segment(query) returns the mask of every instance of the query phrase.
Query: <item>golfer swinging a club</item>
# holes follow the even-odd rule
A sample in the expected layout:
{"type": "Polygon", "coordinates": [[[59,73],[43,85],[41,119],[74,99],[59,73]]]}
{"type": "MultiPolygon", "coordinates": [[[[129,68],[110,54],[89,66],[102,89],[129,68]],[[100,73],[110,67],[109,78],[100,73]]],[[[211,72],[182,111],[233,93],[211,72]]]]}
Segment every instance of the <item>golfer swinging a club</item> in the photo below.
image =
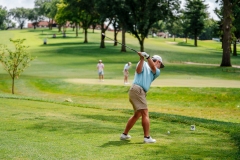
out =
{"type": "Polygon", "coordinates": [[[139,57],[140,55],[140,60],[137,65],[135,75],[133,82],[133,84],[131,87],[129,91],[129,100],[132,105],[134,110],[134,114],[128,121],[125,128],[124,132],[121,134],[120,139],[122,140],[126,140],[131,139],[131,136],[128,134],[131,129],[139,118],[142,117],[142,124],[144,135],[144,143],[154,143],[157,141],[151,137],[150,134],[150,123],[148,110],[146,98],[146,94],[149,89],[151,84],[160,74],[160,68],[164,68],[161,57],[157,55],[154,55],[151,59],[150,56],[145,52],[138,52],[139,57]],[[146,58],[146,61],[143,59],[146,58]]]}

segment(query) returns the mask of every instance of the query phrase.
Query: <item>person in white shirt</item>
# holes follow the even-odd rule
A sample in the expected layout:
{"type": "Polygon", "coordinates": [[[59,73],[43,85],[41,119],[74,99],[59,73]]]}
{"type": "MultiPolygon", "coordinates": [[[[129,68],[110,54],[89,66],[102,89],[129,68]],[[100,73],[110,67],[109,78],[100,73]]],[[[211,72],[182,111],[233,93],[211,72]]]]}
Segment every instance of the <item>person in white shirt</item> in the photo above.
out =
{"type": "Polygon", "coordinates": [[[99,77],[99,81],[104,81],[104,63],[103,65],[102,60],[99,60],[98,64],[97,65],[98,73],[99,77]]]}
{"type": "Polygon", "coordinates": [[[128,82],[129,72],[130,71],[128,71],[131,66],[131,62],[127,62],[129,63],[125,64],[123,71],[124,75],[124,84],[130,84],[128,82]]]}

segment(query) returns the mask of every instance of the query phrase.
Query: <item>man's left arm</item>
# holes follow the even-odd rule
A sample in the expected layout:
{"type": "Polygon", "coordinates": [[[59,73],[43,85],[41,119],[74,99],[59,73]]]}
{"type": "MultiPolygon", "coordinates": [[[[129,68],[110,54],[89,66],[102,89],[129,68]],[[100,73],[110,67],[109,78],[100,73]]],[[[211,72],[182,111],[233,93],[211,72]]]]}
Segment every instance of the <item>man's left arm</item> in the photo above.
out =
{"type": "Polygon", "coordinates": [[[151,69],[151,70],[153,73],[154,75],[156,73],[156,69],[155,65],[153,61],[150,57],[146,52],[140,52],[142,56],[146,58],[149,66],[151,69]]]}

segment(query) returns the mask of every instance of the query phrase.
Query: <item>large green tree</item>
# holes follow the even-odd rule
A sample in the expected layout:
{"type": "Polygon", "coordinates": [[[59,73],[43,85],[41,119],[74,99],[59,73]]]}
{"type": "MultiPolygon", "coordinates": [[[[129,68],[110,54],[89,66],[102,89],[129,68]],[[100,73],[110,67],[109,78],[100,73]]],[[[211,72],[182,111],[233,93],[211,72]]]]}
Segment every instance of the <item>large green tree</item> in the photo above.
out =
{"type": "Polygon", "coordinates": [[[231,61],[230,54],[231,50],[232,36],[232,23],[233,19],[232,14],[232,5],[230,1],[231,0],[223,0],[223,20],[222,24],[223,36],[223,50],[222,61],[220,66],[225,66],[223,67],[231,66],[231,61]]]}
{"type": "Polygon", "coordinates": [[[57,4],[61,1],[59,0],[52,0],[48,3],[47,4],[50,9],[49,13],[46,15],[51,19],[50,28],[51,30],[52,28],[53,22],[55,17],[57,13],[57,4]]]}
{"type": "Polygon", "coordinates": [[[163,21],[169,20],[173,16],[171,15],[177,14],[180,7],[180,1],[178,0],[140,0],[142,1],[136,0],[125,0],[125,8],[128,12],[127,16],[129,17],[126,22],[127,30],[128,31],[134,36],[138,39],[140,46],[140,51],[144,51],[144,41],[148,34],[153,24],[160,20],[165,20],[163,21]]]}
{"type": "Polygon", "coordinates": [[[99,18],[99,15],[95,7],[95,0],[81,0],[78,6],[81,11],[80,16],[80,20],[82,24],[82,27],[84,31],[84,43],[88,43],[87,32],[88,34],[88,29],[93,23],[95,21],[99,18]]]}
{"type": "MultiPolygon", "coordinates": [[[[57,5],[57,14],[55,16],[55,21],[56,21],[58,25],[59,31],[61,31],[62,26],[64,26],[67,22],[68,21],[75,23],[76,26],[78,24],[76,20],[78,20],[74,17],[78,16],[79,17],[78,13],[79,13],[78,9],[76,12],[76,8],[77,8],[76,6],[74,10],[71,10],[70,7],[69,2],[68,4],[65,0],[60,0],[60,1],[57,5]]],[[[78,30],[76,30],[76,37],[78,37],[78,30]]]]}
{"type": "Polygon", "coordinates": [[[188,28],[185,28],[185,30],[188,30],[189,34],[191,34],[194,38],[194,45],[197,46],[197,41],[198,37],[202,32],[204,28],[204,22],[207,18],[208,16],[207,9],[207,5],[204,4],[205,0],[186,0],[185,11],[183,12],[184,16],[184,17],[188,23],[188,28]]]}
{"type": "Polygon", "coordinates": [[[126,52],[126,41],[125,34],[127,30],[127,23],[126,23],[129,19],[129,11],[126,9],[129,8],[125,5],[125,1],[123,0],[119,0],[121,1],[115,1],[114,5],[112,6],[114,18],[113,18],[114,36],[114,40],[115,40],[114,44],[116,47],[117,43],[117,34],[120,30],[122,33],[122,44],[124,44],[125,45],[121,45],[121,52],[126,52]]]}
{"type": "Polygon", "coordinates": [[[40,21],[44,20],[44,17],[39,14],[39,9],[38,8],[34,8],[29,10],[28,21],[29,19],[32,23],[34,27],[35,30],[38,25],[40,21]]]}
{"type": "Polygon", "coordinates": [[[232,42],[234,46],[233,49],[233,55],[236,56],[237,54],[236,41],[239,35],[239,29],[240,31],[239,24],[240,24],[239,19],[240,21],[239,15],[240,1],[238,0],[216,0],[216,2],[220,4],[220,9],[215,9],[214,11],[218,16],[220,20],[219,22],[220,32],[219,32],[221,36],[222,40],[222,47],[223,51],[222,56],[222,60],[220,66],[223,67],[231,67],[231,46],[232,42]]]}
{"type": "Polygon", "coordinates": [[[39,15],[41,15],[45,17],[48,17],[49,19],[49,29],[52,29],[52,25],[55,17],[57,13],[57,3],[61,2],[59,1],[61,0],[35,0],[34,3],[35,4],[35,8],[38,8],[39,15]]]}
{"type": "Polygon", "coordinates": [[[220,2],[221,9],[222,11],[218,13],[222,13],[222,18],[220,26],[221,26],[222,32],[222,49],[223,47],[222,61],[220,65],[222,67],[231,67],[231,46],[233,39],[233,33],[235,29],[235,28],[233,25],[234,18],[233,13],[233,7],[237,5],[239,5],[239,0],[216,0],[216,2],[220,2]]]}
{"type": "Polygon", "coordinates": [[[6,27],[5,20],[6,22],[8,12],[6,7],[4,7],[0,6],[0,29],[5,29],[6,27]]]}
{"type": "MultiPolygon", "coordinates": [[[[95,0],[95,8],[99,16],[98,21],[101,26],[101,33],[105,33],[106,31],[109,27],[110,26],[115,15],[114,7],[116,2],[115,0],[95,0]]],[[[103,37],[102,39],[102,34],[100,35],[101,39],[100,48],[105,48],[105,43],[103,37]]]]}
{"type": "Polygon", "coordinates": [[[175,39],[176,35],[181,32],[182,29],[180,23],[181,25],[180,16],[180,12],[179,7],[180,9],[180,3],[173,3],[174,5],[170,4],[173,2],[167,1],[166,4],[167,4],[167,8],[169,8],[168,11],[167,15],[168,15],[164,21],[165,25],[163,26],[165,26],[165,30],[166,32],[171,34],[173,37],[175,41],[175,39]]]}
{"type": "Polygon", "coordinates": [[[66,20],[71,22],[76,29],[75,31],[76,35],[77,38],[78,36],[78,31],[80,27],[80,22],[81,22],[80,18],[81,12],[80,8],[78,7],[79,1],[71,0],[61,0],[65,5],[65,7],[63,7],[61,15],[62,14],[63,14],[66,20]]]}
{"type": "Polygon", "coordinates": [[[5,30],[6,28],[6,30],[10,28],[15,28],[16,27],[16,23],[12,20],[11,16],[12,15],[8,12],[5,22],[6,26],[5,30]]]}
{"type": "Polygon", "coordinates": [[[181,23],[182,25],[182,22],[180,18],[180,16],[177,18],[172,22],[171,23],[171,28],[170,26],[168,30],[169,32],[172,36],[174,39],[175,42],[175,38],[182,33],[183,33],[183,29],[181,23]]]}
{"type": "Polygon", "coordinates": [[[214,37],[218,37],[218,35],[215,31],[219,29],[218,23],[219,22],[213,19],[206,19],[205,23],[204,21],[205,25],[203,26],[205,26],[202,33],[199,35],[199,39],[202,40],[210,40],[214,37]]]}
{"type": "Polygon", "coordinates": [[[22,29],[27,21],[29,16],[30,11],[31,10],[26,8],[20,7],[22,8],[16,8],[10,9],[9,13],[13,18],[14,19],[18,22],[20,28],[22,29]]]}
{"type": "MultiPolygon", "coordinates": [[[[98,15],[94,7],[94,0],[83,0],[79,1],[71,0],[61,0],[61,2],[58,6],[58,10],[56,18],[56,19],[59,23],[59,20],[64,20],[72,22],[77,26],[81,23],[81,25],[84,31],[84,43],[88,43],[87,32],[88,34],[88,29],[98,17],[98,15]]],[[[78,37],[77,31],[78,27],[76,27],[76,33],[78,37]]]]}

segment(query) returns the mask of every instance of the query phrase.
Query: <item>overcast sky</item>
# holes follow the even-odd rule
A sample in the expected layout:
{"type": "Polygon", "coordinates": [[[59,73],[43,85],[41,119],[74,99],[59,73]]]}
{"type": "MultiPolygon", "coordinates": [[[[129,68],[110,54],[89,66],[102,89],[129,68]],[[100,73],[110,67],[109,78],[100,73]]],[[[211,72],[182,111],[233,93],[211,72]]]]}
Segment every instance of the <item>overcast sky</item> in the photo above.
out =
{"type": "Polygon", "coordinates": [[[13,8],[20,7],[29,8],[33,8],[34,6],[34,1],[36,0],[0,0],[0,5],[4,7],[7,7],[8,10],[13,8]]]}
{"type": "MultiPolygon", "coordinates": [[[[29,8],[33,8],[34,6],[34,1],[36,0],[0,0],[0,5],[4,7],[7,7],[8,10],[12,8],[20,7],[29,8]]],[[[210,17],[216,19],[218,19],[216,15],[213,12],[213,11],[217,6],[218,8],[218,4],[215,3],[215,0],[205,0],[205,3],[208,4],[209,7],[208,12],[210,12],[210,17]]],[[[186,0],[181,0],[184,1],[186,0]]]]}

